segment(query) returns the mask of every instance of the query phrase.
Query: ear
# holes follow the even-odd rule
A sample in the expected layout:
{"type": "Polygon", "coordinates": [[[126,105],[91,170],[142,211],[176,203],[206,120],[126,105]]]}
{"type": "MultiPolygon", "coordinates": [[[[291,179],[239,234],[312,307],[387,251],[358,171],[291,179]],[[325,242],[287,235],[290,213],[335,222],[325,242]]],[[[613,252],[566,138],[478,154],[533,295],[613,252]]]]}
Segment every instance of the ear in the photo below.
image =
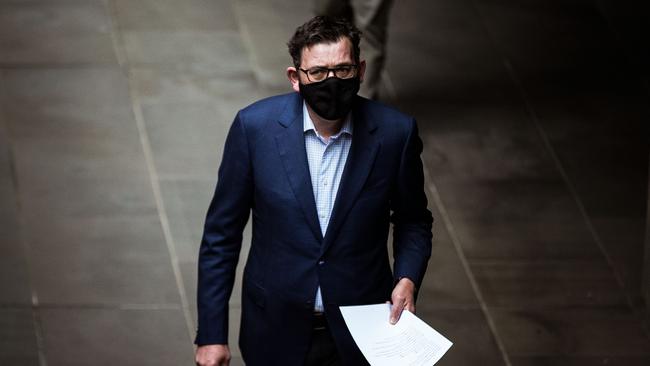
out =
{"type": "Polygon", "coordinates": [[[300,81],[299,80],[299,75],[297,69],[294,67],[288,67],[286,71],[287,76],[291,84],[294,91],[298,92],[300,91],[299,86],[300,81]]]}
{"type": "Polygon", "coordinates": [[[366,62],[365,60],[361,60],[359,63],[359,65],[358,74],[361,82],[363,82],[366,68],[366,62]]]}

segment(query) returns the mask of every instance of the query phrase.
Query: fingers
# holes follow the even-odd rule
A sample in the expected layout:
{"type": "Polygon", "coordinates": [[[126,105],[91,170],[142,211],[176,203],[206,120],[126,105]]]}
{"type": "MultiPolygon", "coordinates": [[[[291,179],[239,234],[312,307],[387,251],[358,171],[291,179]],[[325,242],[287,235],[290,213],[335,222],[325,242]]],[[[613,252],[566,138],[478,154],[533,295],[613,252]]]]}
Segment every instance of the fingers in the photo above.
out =
{"type": "Polygon", "coordinates": [[[197,366],[229,366],[229,359],[222,359],[218,360],[197,360],[196,363],[197,366]]]}
{"type": "Polygon", "coordinates": [[[219,361],[214,365],[217,366],[229,366],[229,359],[223,359],[219,361]]]}
{"type": "Polygon", "coordinates": [[[229,366],[231,356],[227,345],[207,345],[198,347],[196,351],[195,361],[197,366],[229,366]]]}
{"type": "Polygon", "coordinates": [[[405,309],[415,313],[414,297],[415,285],[409,278],[402,278],[396,285],[391,296],[393,307],[392,305],[389,322],[392,324],[396,324],[400,319],[402,311],[405,309]]]}
{"type": "Polygon", "coordinates": [[[221,359],[217,360],[197,360],[196,365],[199,366],[229,366],[229,359],[221,359]]]}
{"type": "Polygon", "coordinates": [[[415,313],[415,307],[413,303],[405,300],[400,303],[394,304],[392,305],[390,316],[390,320],[389,320],[391,324],[396,324],[399,320],[403,311],[403,310],[407,310],[412,313],[415,313]]]}
{"type": "Polygon", "coordinates": [[[412,313],[415,314],[416,308],[415,310],[415,305],[412,303],[408,303],[406,309],[412,313]]]}
{"type": "Polygon", "coordinates": [[[406,304],[406,300],[407,299],[398,297],[393,303],[390,314],[390,320],[389,320],[391,324],[395,324],[397,323],[406,304]]]}

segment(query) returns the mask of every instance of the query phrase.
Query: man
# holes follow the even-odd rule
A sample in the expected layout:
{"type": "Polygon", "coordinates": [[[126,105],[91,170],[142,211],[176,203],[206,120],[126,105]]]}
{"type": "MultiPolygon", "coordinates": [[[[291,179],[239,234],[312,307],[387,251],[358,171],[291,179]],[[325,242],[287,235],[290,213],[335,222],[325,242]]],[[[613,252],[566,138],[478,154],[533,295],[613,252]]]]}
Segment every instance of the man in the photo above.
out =
{"type": "Polygon", "coordinates": [[[228,365],[230,356],[228,345],[228,302],[232,289],[244,227],[252,210],[253,230],[251,246],[243,276],[241,325],[239,344],[245,363],[250,366],[267,365],[367,365],[342,319],[338,306],[392,302],[391,322],[396,323],[403,309],[415,311],[415,292],[424,275],[431,249],[431,218],[423,188],[421,156],[422,146],[414,120],[393,109],[357,96],[366,65],[359,55],[360,32],[349,22],[318,16],[298,28],[288,45],[294,65],[286,70],[294,92],[262,100],[240,111],[237,115],[227,137],[216,190],[208,211],[199,257],[197,360],[198,365],[228,365]],[[394,225],[394,274],[389,265],[387,237],[391,220],[394,225]]]}

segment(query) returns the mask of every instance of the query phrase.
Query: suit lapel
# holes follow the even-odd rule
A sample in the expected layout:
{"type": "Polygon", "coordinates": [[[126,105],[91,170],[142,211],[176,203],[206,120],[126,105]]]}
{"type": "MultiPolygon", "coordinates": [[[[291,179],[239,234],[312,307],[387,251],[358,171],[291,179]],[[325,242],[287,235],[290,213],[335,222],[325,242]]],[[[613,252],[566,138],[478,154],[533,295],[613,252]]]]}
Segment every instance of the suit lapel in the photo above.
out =
{"type": "Polygon", "coordinates": [[[289,102],[278,122],[286,128],[276,136],[276,142],[283,165],[293,192],[300,205],[308,223],[316,238],[321,243],[323,239],[318,218],[306,153],[303,126],[302,100],[296,92],[293,101],[289,102]]]}
{"type": "Polygon", "coordinates": [[[325,252],[338,233],[340,227],[357,198],[366,181],[380,147],[380,143],[377,138],[373,133],[376,127],[372,120],[365,114],[361,108],[355,108],[353,115],[354,128],[351,147],[341,180],[330,220],[324,240],[324,244],[321,249],[321,253],[325,252]]]}

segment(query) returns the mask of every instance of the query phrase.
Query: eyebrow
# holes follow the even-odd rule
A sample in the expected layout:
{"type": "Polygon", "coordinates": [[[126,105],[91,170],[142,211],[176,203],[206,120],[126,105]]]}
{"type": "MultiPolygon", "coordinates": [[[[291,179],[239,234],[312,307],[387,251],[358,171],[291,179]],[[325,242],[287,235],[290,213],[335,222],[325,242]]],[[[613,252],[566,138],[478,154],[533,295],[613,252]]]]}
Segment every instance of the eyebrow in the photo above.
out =
{"type": "Polygon", "coordinates": [[[344,66],[346,66],[357,65],[353,62],[349,63],[347,62],[345,63],[340,63],[335,65],[331,67],[326,66],[322,65],[318,65],[307,68],[307,69],[320,68],[334,68],[344,66]]]}

